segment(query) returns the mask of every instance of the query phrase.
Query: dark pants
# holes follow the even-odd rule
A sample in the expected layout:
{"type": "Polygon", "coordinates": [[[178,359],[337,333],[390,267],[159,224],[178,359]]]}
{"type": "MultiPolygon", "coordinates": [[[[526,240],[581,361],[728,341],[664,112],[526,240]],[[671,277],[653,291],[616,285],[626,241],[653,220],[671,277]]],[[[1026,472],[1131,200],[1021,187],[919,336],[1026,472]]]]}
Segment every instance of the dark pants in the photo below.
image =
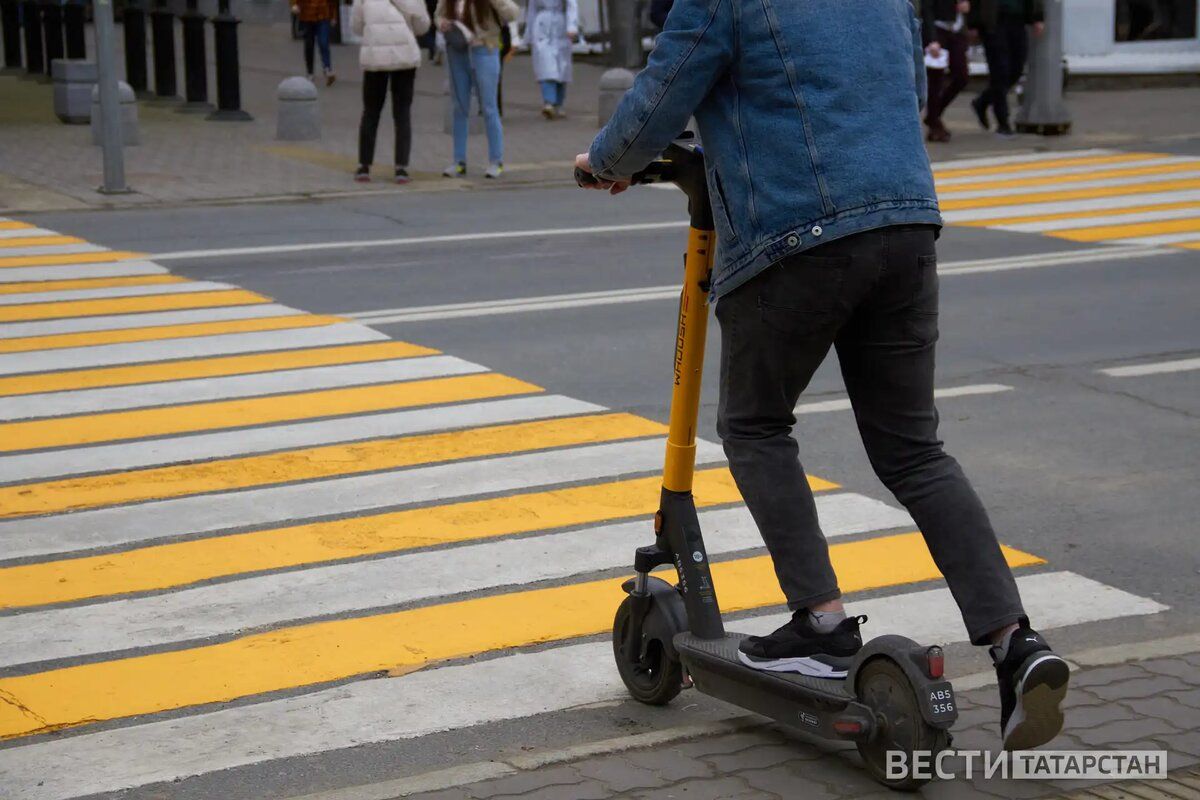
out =
{"type": "Polygon", "coordinates": [[[988,86],[980,96],[980,104],[985,107],[991,106],[1001,127],[1007,126],[1009,121],[1007,94],[1018,82],[1024,70],[1028,49],[1028,33],[1023,19],[1001,18],[994,29],[981,33],[989,72],[988,86]]]}
{"type": "Polygon", "coordinates": [[[301,23],[304,35],[304,55],[307,73],[311,76],[314,72],[314,44],[319,48],[323,67],[327,70],[331,70],[330,32],[331,24],[328,19],[301,23]]]}
{"type": "Polygon", "coordinates": [[[885,228],[854,235],[782,260],[717,302],[716,314],[721,326],[722,346],[718,427],[733,476],[763,536],[790,609],[796,610],[841,596],[792,431],[796,401],[834,345],[862,440],[875,473],[914,518],[960,609],[972,642],[986,644],[990,632],[1024,617],[1020,597],[985,510],[957,462],[943,450],[933,396],[938,287],[933,229],[922,225],[885,228]]]}
{"type": "Polygon", "coordinates": [[[967,54],[968,46],[967,36],[964,31],[957,32],[936,28],[937,41],[948,54],[948,70],[927,70],[928,82],[928,99],[926,115],[926,123],[932,127],[936,127],[941,124],[941,117],[943,113],[967,84],[969,75],[967,54]]]}
{"type": "Polygon", "coordinates": [[[373,163],[377,130],[390,81],[395,140],[394,155],[394,166],[407,168],[411,149],[411,108],[414,92],[415,69],[389,71],[364,71],[363,76],[363,113],[360,124],[359,137],[359,164],[369,166],[373,163]]]}

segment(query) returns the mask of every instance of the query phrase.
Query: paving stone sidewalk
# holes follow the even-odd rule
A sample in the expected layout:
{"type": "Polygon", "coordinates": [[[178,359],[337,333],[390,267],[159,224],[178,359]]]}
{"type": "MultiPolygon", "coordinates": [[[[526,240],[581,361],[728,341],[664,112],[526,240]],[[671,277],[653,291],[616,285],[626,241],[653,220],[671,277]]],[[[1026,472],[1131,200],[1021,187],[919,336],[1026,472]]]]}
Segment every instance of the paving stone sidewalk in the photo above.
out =
{"type": "MultiPolygon", "coordinates": [[[[501,798],[528,800],[600,800],[610,798],[637,800],[843,800],[881,800],[898,797],[869,779],[854,748],[818,742],[775,725],[746,721],[751,727],[736,732],[554,764],[441,791],[404,795],[412,800],[491,800],[501,798]]],[[[931,800],[1055,797],[1084,790],[1073,797],[1185,800],[1200,800],[1200,779],[1187,771],[1200,763],[1200,657],[1200,653],[1080,669],[1073,674],[1064,730],[1046,749],[1061,750],[1167,750],[1169,770],[1181,777],[1155,794],[1133,784],[1113,784],[1089,795],[1099,784],[1093,781],[984,780],[981,776],[928,783],[919,794],[931,800]]],[[[998,699],[994,685],[959,693],[960,715],[952,733],[954,749],[996,751],[1001,747],[997,731],[998,699]]]]}

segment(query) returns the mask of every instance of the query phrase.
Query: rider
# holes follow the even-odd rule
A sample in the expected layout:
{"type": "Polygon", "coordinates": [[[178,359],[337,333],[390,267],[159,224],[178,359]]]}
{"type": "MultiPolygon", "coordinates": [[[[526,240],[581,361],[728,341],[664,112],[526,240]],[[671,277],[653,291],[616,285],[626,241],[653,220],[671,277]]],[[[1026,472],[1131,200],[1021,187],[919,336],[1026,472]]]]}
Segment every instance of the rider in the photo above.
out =
{"type": "Polygon", "coordinates": [[[708,182],[719,245],[711,287],[722,336],[718,427],[734,478],[764,538],[794,618],[771,635],[744,640],[739,656],[751,668],[844,678],[849,660],[861,646],[858,617],[847,617],[792,432],[795,403],[831,347],[835,347],[861,436],[875,472],[914,518],[962,613],[972,643],[991,646],[1001,694],[1001,731],[1008,750],[1045,744],[1060,731],[1068,668],[1027,620],[1015,583],[984,508],[960,467],[942,448],[933,396],[938,294],[935,241],[942,223],[919,121],[926,93],[920,26],[907,0],[676,0],[648,63],[577,166],[601,179],[596,187],[621,192],[629,177],[652,161],[695,115],[704,144],[708,182]]]}

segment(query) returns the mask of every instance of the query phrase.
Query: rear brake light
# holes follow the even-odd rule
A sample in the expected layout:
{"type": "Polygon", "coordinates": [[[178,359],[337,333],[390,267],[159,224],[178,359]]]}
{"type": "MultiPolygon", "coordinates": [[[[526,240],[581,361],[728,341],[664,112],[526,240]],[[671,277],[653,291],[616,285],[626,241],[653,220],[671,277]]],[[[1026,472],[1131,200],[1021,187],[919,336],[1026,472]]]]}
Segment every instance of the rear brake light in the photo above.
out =
{"type": "Polygon", "coordinates": [[[944,673],[944,652],[941,647],[935,646],[931,646],[926,650],[927,671],[930,678],[937,679],[942,677],[944,673]]]}
{"type": "Polygon", "coordinates": [[[862,722],[855,720],[834,720],[833,727],[836,732],[842,735],[852,736],[863,733],[863,726],[862,722]]]}

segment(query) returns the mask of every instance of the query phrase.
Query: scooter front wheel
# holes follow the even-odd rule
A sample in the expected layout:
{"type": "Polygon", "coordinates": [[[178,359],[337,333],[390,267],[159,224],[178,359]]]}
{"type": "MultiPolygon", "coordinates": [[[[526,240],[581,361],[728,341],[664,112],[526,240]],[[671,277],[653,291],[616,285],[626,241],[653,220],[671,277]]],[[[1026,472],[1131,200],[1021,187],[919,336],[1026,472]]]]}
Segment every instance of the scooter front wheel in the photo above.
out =
{"type": "Polygon", "coordinates": [[[913,791],[928,782],[928,778],[913,778],[911,769],[904,770],[902,775],[895,777],[888,776],[888,752],[904,752],[906,766],[911,767],[914,752],[929,752],[935,755],[948,746],[948,735],[946,731],[929,725],[922,715],[914,688],[902,668],[889,658],[877,656],[859,670],[856,681],[857,698],[875,713],[876,731],[869,741],[856,742],[859,752],[867,768],[875,779],[889,788],[902,791],[913,791]]]}
{"type": "MultiPolygon", "coordinates": [[[[631,696],[640,702],[651,705],[665,705],[680,693],[682,686],[682,664],[670,658],[664,645],[660,640],[648,638],[644,632],[641,642],[628,644],[640,648],[633,659],[625,652],[631,620],[632,597],[627,596],[619,606],[614,619],[612,639],[614,654],[620,676],[631,696]]],[[[651,607],[649,615],[657,612],[651,607]]]]}

